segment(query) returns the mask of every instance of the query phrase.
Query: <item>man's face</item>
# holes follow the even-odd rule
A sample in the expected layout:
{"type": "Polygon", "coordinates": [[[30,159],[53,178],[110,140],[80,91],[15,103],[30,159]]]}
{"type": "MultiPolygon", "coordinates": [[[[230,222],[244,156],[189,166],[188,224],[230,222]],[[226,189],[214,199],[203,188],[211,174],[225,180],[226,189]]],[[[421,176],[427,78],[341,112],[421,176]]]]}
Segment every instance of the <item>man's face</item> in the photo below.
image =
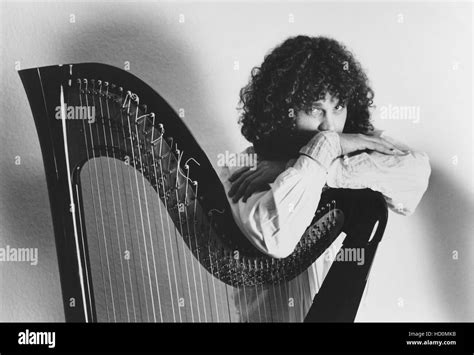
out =
{"type": "Polygon", "coordinates": [[[313,104],[312,112],[308,114],[302,111],[298,111],[296,118],[296,130],[309,132],[332,131],[340,133],[343,131],[347,115],[347,108],[343,103],[339,103],[338,99],[331,97],[328,93],[324,99],[325,100],[319,100],[313,104]]]}

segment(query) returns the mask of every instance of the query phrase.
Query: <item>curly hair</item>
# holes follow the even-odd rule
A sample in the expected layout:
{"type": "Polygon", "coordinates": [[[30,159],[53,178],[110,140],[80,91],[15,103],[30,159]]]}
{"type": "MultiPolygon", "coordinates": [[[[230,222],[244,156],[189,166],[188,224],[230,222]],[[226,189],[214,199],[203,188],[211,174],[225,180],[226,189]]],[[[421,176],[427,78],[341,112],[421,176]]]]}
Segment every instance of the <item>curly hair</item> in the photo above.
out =
{"type": "Polygon", "coordinates": [[[300,110],[310,114],[315,102],[329,94],[347,106],[347,118],[343,133],[370,133],[374,129],[370,121],[369,107],[372,106],[374,94],[368,83],[368,79],[360,64],[344,45],[333,39],[322,37],[300,36],[288,38],[264,57],[262,65],[252,69],[249,83],[240,90],[240,99],[238,109],[240,111],[239,122],[243,136],[252,143],[257,154],[266,159],[287,158],[296,156],[299,150],[310,138],[309,133],[296,131],[296,115],[300,110]]]}

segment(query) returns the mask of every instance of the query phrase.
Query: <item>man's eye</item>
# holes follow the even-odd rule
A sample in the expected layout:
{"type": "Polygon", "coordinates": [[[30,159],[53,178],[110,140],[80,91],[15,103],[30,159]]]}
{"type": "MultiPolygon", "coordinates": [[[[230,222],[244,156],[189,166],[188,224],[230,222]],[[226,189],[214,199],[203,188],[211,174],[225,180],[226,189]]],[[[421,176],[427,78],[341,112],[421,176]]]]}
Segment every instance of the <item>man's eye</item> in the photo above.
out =
{"type": "Polygon", "coordinates": [[[345,106],[346,105],[340,104],[338,104],[335,108],[335,110],[339,112],[340,111],[344,110],[345,106]]]}
{"type": "Polygon", "coordinates": [[[317,115],[318,115],[318,116],[322,114],[322,110],[319,108],[313,108],[312,110],[312,114],[317,115]]]}

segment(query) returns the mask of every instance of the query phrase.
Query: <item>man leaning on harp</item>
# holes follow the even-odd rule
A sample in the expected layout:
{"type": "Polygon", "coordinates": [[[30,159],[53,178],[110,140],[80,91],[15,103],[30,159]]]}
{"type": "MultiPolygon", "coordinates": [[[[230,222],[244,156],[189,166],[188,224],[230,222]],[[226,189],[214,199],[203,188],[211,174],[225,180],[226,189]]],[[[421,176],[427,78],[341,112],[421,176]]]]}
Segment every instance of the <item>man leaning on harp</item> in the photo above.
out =
{"type": "MultiPolygon", "coordinates": [[[[396,213],[407,216],[413,213],[427,188],[430,172],[429,157],[424,153],[415,151],[372,127],[369,110],[372,104],[374,94],[360,64],[346,47],[335,40],[323,37],[296,36],[287,39],[268,54],[261,66],[253,69],[250,81],[240,92],[241,115],[240,120],[242,135],[254,145],[246,149],[244,153],[258,155],[257,167],[223,167],[220,173],[237,225],[254,246],[264,253],[276,258],[284,258],[291,254],[314,216],[322,192],[328,188],[350,189],[353,193],[354,214],[345,223],[350,224],[343,246],[367,248],[373,225],[367,222],[374,213],[375,202],[366,198],[368,189],[380,193],[389,208],[396,213]]],[[[362,274],[356,262],[340,261],[333,264],[313,302],[305,321],[354,321],[367,275],[362,274]]],[[[262,294],[257,302],[266,302],[262,294]]]]}

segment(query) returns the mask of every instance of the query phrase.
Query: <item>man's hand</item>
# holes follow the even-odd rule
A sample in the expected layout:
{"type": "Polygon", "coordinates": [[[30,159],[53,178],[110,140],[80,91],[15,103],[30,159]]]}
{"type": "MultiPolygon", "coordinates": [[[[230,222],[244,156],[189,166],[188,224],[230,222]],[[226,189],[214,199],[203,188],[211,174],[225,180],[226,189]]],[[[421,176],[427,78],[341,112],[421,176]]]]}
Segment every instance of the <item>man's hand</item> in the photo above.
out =
{"type": "Polygon", "coordinates": [[[395,145],[380,137],[376,136],[372,136],[361,134],[349,134],[339,133],[340,140],[340,144],[342,149],[342,155],[348,154],[353,152],[367,149],[390,155],[405,155],[409,153],[399,150],[395,145]]]}
{"type": "Polygon", "coordinates": [[[264,191],[270,188],[269,184],[275,181],[275,180],[285,169],[287,162],[285,161],[269,161],[265,160],[258,162],[256,170],[250,170],[250,167],[245,167],[235,172],[228,180],[233,183],[228,195],[232,199],[235,204],[242,196],[244,203],[254,192],[264,191]]]}

